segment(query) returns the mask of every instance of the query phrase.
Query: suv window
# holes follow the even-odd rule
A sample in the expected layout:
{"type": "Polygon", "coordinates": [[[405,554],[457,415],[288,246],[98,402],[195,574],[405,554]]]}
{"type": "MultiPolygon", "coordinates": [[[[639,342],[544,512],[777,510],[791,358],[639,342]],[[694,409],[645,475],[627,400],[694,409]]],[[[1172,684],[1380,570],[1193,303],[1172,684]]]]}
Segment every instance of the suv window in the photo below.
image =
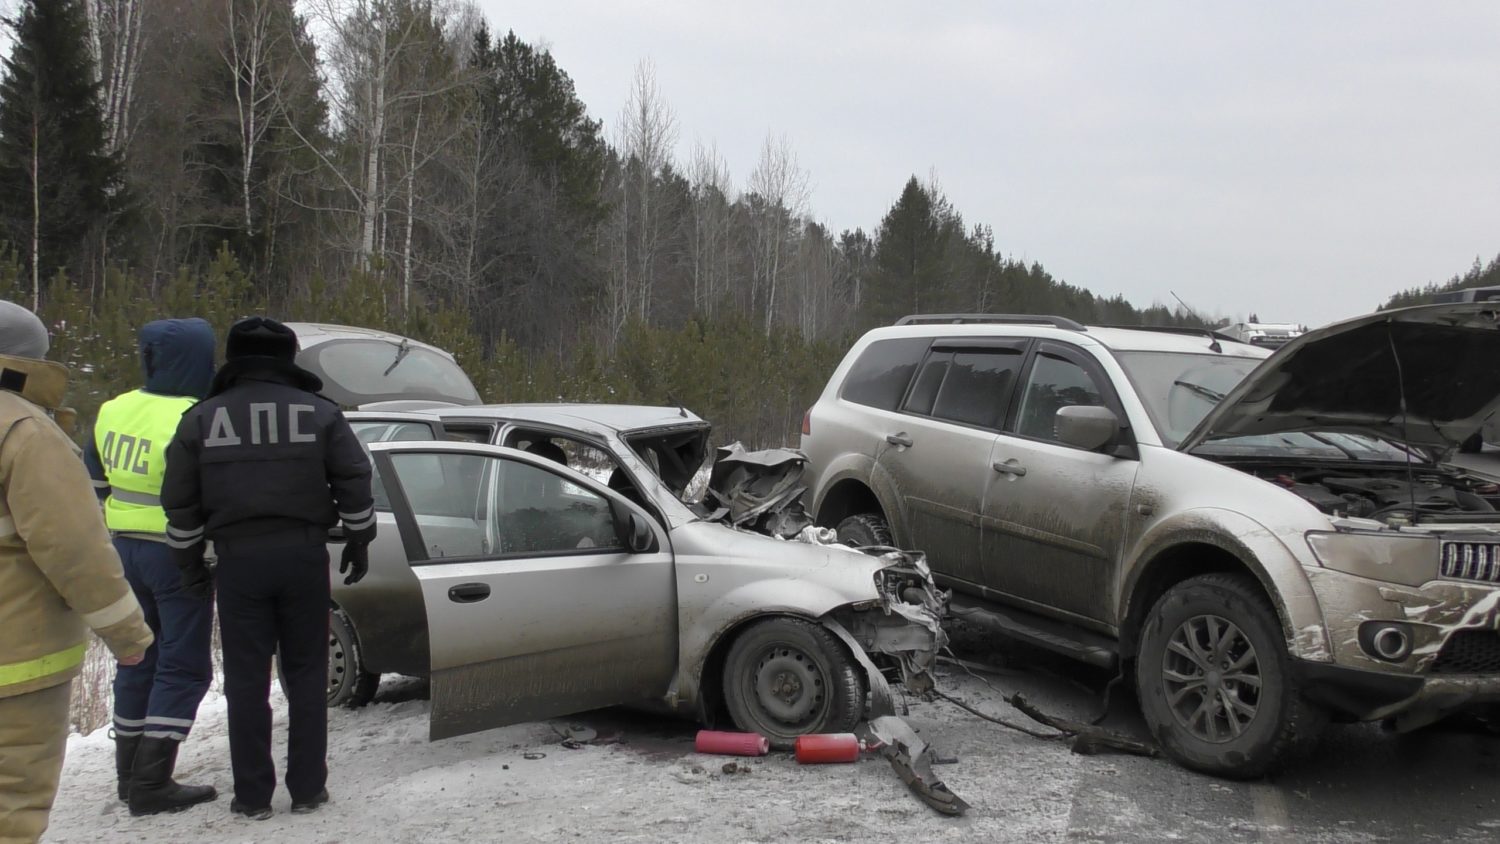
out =
{"type": "Polygon", "coordinates": [[[993,428],[999,428],[1023,359],[1021,350],[996,350],[954,351],[946,376],[937,393],[932,416],[964,424],[993,428]]]}
{"type": "Polygon", "coordinates": [[[873,342],[864,351],[851,369],[844,382],[840,396],[847,401],[892,411],[898,407],[909,383],[930,342],[927,338],[901,338],[873,342]]]}
{"type": "Polygon", "coordinates": [[[1023,436],[1056,442],[1055,419],[1057,411],[1063,407],[1079,405],[1105,405],[1101,391],[1087,372],[1078,365],[1059,357],[1041,351],[1036,356],[1022,399],[1016,431],[1023,436]]]}

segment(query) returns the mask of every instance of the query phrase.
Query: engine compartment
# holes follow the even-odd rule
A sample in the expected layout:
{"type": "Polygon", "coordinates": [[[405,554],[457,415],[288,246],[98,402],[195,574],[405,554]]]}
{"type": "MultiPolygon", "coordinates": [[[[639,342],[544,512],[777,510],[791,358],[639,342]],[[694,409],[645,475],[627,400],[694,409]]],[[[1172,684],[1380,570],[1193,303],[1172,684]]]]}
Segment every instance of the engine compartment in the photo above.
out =
{"type": "Polygon", "coordinates": [[[1373,467],[1341,465],[1224,461],[1230,465],[1289,490],[1331,516],[1371,519],[1396,524],[1475,522],[1500,522],[1500,484],[1474,477],[1454,468],[1430,465],[1373,467]]]}

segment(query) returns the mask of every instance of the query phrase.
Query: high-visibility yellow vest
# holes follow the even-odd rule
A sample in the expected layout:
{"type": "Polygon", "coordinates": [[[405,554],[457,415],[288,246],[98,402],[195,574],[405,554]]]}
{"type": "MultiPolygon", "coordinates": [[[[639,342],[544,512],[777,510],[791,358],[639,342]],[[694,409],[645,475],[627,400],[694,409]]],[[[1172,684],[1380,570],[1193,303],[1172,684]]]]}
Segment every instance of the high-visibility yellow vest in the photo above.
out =
{"type": "Polygon", "coordinates": [[[94,432],[95,442],[111,490],[105,505],[106,523],[112,531],[164,534],[168,523],[159,498],[165,470],[165,452],[178,427],[184,412],[196,403],[194,398],[156,395],[138,389],[106,402],[100,409],[94,432]]]}

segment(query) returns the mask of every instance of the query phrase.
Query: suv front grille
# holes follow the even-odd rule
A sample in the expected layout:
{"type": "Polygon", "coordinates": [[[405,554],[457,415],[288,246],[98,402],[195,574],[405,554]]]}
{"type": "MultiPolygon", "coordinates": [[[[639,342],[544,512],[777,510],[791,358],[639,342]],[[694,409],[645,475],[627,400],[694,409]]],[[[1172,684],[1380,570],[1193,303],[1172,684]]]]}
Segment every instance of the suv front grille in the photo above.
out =
{"type": "Polygon", "coordinates": [[[1430,670],[1430,674],[1483,674],[1500,673],[1500,632],[1485,630],[1462,630],[1454,633],[1446,642],[1430,670]]]}
{"type": "Polygon", "coordinates": [[[1441,545],[1441,563],[1440,572],[1443,577],[1491,583],[1500,583],[1500,544],[1484,542],[1444,541],[1441,545]]]}

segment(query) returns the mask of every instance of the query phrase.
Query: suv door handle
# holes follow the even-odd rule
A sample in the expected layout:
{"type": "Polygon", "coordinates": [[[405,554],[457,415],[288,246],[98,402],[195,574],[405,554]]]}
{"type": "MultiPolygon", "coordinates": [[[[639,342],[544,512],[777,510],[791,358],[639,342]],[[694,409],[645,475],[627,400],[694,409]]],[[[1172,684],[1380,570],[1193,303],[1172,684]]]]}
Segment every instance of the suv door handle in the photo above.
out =
{"type": "Polygon", "coordinates": [[[1026,468],[1013,462],[1006,462],[996,461],[992,464],[992,468],[999,473],[1016,477],[1021,477],[1025,476],[1027,472],[1026,468]]]}
{"type": "Polygon", "coordinates": [[[448,598],[455,603],[471,603],[483,600],[490,595],[491,589],[489,585],[484,583],[468,583],[451,587],[448,591],[448,598]]]}
{"type": "Polygon", "coordinates": [[[904,431],[886,436],[886,441],[892,445],[910,448],[914,445],[912,438],[904,431]]]}

